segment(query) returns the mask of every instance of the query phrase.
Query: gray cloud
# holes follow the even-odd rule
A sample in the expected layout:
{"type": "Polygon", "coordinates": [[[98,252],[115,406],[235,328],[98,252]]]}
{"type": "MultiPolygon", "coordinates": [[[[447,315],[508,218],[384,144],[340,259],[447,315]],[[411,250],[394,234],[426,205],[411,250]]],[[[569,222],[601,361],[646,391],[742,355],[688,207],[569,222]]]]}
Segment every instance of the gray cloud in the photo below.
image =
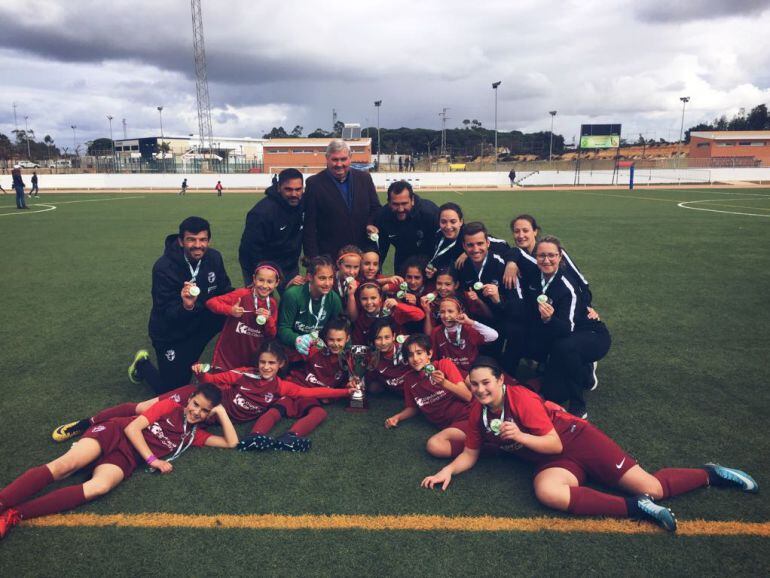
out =
{"type": "Polygon", "coordinates": [[[665,0],[648,0],[639,4],[636,11],[641,20],[654,23],[675,23],[692,21],[721,19],[727,17],[745,17],[758,15],[770,8],[770,0],[681,0],[677,1],[665,0]]]}

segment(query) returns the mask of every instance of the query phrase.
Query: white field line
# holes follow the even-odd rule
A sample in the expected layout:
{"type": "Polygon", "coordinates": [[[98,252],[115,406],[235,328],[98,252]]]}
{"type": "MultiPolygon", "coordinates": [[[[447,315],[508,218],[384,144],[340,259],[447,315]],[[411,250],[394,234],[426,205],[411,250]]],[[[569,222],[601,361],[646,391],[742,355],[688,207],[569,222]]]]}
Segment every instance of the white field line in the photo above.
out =
{"type": "MultiPolygon", "coordinates": [[[[745,216],[770,217],[770,214],[761,214],[744,212],[720,210],[716,209],[689,206],[689,205],[696,204],[714,202],[719,200],[709,199],[711,200],[702,200],[681,202],[677,204],[677,206],[685,209],[710,212],[745,216]]],[[[755,200],[755,198],[750,199],[734,199],[737,200],[755,200]]],[[[764,209],[758,208],[759,211],[764,209]]]]}
{"type": "Polygon", "coordinates": [[[33,205],[30,205],[30,210],[26,211],[24,211],[17,209],[13,212],[7,213],[0,213],[0,217],[3,216],[16,215],[33,214],[51,211],[56,209],[58,205],[79,203],[111,201],[122,200],[137,199],[144,198],[144,196],[130,196],[128,197],[117,197],[101,199],[92,199],[68,201],[59,202],[55,205],[42,203],[37,203],[33,205]],[[33,208],[41,206],[49,208],[41,210],[31,210],[33,208]]]}

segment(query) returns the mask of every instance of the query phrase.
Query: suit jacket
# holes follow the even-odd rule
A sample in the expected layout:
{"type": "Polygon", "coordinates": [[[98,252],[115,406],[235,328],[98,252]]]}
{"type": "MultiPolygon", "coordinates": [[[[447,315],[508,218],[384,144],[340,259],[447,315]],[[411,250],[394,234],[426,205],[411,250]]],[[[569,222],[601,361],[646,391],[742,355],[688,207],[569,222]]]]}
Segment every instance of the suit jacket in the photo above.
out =
{"type": "Polygon", "coordinates": [[[311,257],[326,254],[335,259],[338,251],[343,245],[352,244],[360,247],[369,244],[366,233],[366,226],[373,223],[380,206],[373,181],[369,173],[351,168],[348,179],[352,197],[352,208],[348,208],[331,175],[326,169],[307,179],[304,197],[305,215],[303,242],[305,257],[311,257]]]}

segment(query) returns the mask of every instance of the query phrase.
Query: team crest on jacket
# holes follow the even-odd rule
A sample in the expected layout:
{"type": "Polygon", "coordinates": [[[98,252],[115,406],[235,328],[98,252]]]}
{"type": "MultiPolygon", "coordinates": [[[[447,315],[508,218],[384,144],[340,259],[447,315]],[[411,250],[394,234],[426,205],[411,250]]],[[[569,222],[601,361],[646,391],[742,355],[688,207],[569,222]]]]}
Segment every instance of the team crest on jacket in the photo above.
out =
{"type": "Polygon", "coordinates": [[[216,279],[216,275],[214,271],[208,273],[208,282],[210,283],[214,283],[216,279]]]}
{"type": "Polygon", "coordinates": [[[171,349],[170,349],[165,352],[165,356],[169,362],[170,362],[174,361],[176,354],[175,355],[175,350],[171,349]]]}

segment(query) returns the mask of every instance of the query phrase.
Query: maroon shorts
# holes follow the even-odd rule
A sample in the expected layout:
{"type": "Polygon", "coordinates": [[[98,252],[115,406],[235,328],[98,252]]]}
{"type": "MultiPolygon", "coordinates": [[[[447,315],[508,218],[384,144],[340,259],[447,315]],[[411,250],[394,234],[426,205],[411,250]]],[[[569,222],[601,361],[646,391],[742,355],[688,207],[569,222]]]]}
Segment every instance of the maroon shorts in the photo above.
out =
{"type": "Polygon", "coordinates": [[[137,467],[140,459],[131,443],[125,435],[121,424],[113,421],[106,421],[92,426],[83,434],[82,438],[91,438],[99,443],[102,453],[98,460],[94,464],[94,468],[103,464],[111,464],[119,467],[122,471],[125,479],[129,478],[137,467]]]}
{"type": "Polygon", "coordinates": [[[186,406],[188,399],[194,394],[198,387],[197,385],[190,384],[175,389],[160,395],[159,397],[159,401],[170,399],[181,405],[186,406]]]}
{"type": "Polygon", "coordinates": [[[453,422],[446,428],[455,428],[467,433],[468,423],[469,423],[467,418],[465,418],[453,422]]]}
{"type": "Polygon", "coordinates": [[[300,398],[282,397],[272,405],[282,414],[283,417],[290,418],[299,418],[303,417],[314,407],[319,407],[320,405],[319,401],[314,398],[300,398]]]}
{"type": "Polygon", "coordinates": [[[615,486],[621,477],[631,468],[637,464],[636,460],[620,448],[616,443],[600,430],[588,422],[577,435],[567,440],[561,455],[550,457],[546,456],[536,467],[535,475],[546,469],[553,468],[562,468],[571,472],[578,480],[581,486],[588,478],[606,485],[615,486]]]}

